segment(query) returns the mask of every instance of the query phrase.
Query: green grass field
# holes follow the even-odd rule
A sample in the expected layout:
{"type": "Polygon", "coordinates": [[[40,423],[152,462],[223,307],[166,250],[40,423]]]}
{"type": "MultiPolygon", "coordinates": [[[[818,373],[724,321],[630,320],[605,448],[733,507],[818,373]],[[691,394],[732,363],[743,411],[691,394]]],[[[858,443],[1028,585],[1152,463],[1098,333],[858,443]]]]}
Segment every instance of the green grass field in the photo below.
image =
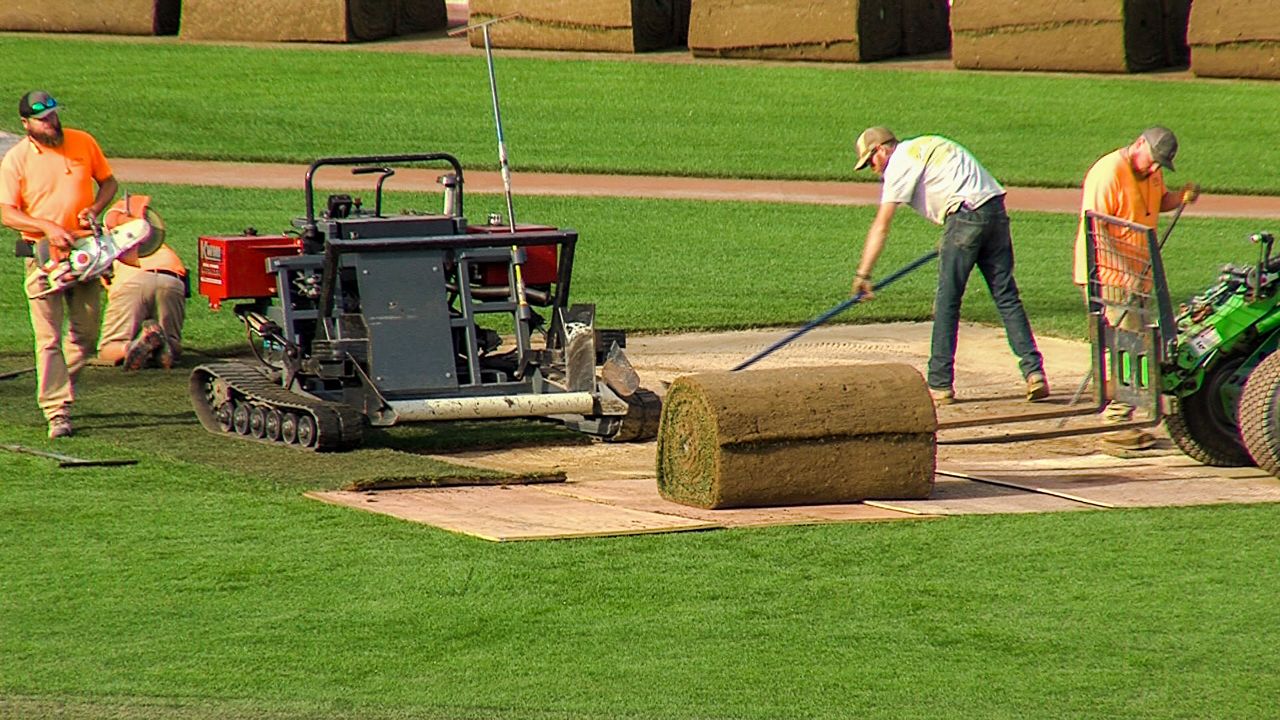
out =
{"type": "MultiPolygon", "coordinates": [[[[0,440],[90,457],[139,457],[136,467],[60,470],[44,458],[0,453],[0,717],[174,718],[709,719],[896,717],[1269,718],[1280,689],[1275,547],[1280,540],[1280,508],[1268,505],[953,518],[943,521],[780,528],[501,545],[303,499],[300,492],[379,473],[445,478],[459,471],[415,453],[509,441],[571,442],[565,433],[526,423],[398,429],[372,435],[369,448],[344,456],[317,456],[221,440],[201,430],[187,408],[184,372],[135,374],[92,368],[81,388],[79,435],[54,445],[44,439],[31,376],[0,382],[0,440]]],[[[517,168],[768,177],[847,177],[849,141],[869,121],[961,136],[1008,181],[1071,185],[1092,159],[1148,124],[1147,107],[1184,135],[1181,175],[1232,189],[1277,192],[1275,145],[1245,139],[1275,135],[1275,84],[913,73],[860,68],[632,64],[501,59],[504,106],[517,168]],[[882,102],[863,119],[848,112],[871,96],[882,102]],[[972,98],[987,97],[998,111],[987,115],[972,98]]],[[[269,50],[2,36],[0,58],[13,72],[0,77],[0,97],[46,85],[68,105],[68,123],[92,127],[114,155],[288,160],[386,150],[407,137],[427,139],[404,149],[454,150],[470,165],[492,164],[482,60],[298,49],[269,50]],[[340,86],[358,112],[333,113],[326,98],[340,86]]],[[[644,331],[796,324],[843,299],[871,209],[611,199],[517,198],[521,218],[575,228],[582,234],[574,295],[597,304],[602,324],[644,331]]],[[[1084,332],[1078,295],[1069,281],[1073,217],[1022,212],[1013,216],[1020,286],[1037,332],[1077,338],[1084,332]]],[[[301,209],[300,193],[149,185],[182,255],[193,261],[197,234],[281,231],[301,209]]],[[[1253,257],[1245,237],[1267,223],[1183,218],[1166,247],[1172,295],[1182,299],[1213,281],[1219,264],[1253,257]]],[[[30,336],[17,261],[0,266],[0,371],[30,364],[30,336]]],[[[924,269],[843,318],[857,322],[928,318],[933,271],[924,269]]],[[[245,335],[228,310],[212,314],[197,297],[189,304],[188,367],[200,354],[233,352],[245,335]]],[[[902,265],[936,243],[937,229],[907,213],[897,223],[880,268],[902,265]]],[[[991,323],[995,312],[980,286],[968,296],[966,318],[991,323]]],[[[500,207],[500,197],[472,195],[467,204],[473,218],[500,207]]],[[[397,193],[390,206],[437,207],[437,198],[397,193]]]]}
{"type": "MultiPolygon", "coordinates": [[[[904,136],[927,133],[947,134],[969,147],[1000,180],[1012,184],[1076,187],[1094,159],[1132,140],[1146,125],[1165,124],[1183,140],[1171,185],[1193,180],[1216,192],[1280,193],[1280,147],[1267,139],[1280,136],[1280,88],[1275,83],[1236,81],[1165,82],[1118,76],[1052,76],[958,72],[936,73],[844,65],[670,64],[513,58],[496,51],[505,131],[515,170],[612,172],[737,177],[852,179],[852,141],[867,125],[886,124],[904,136]]],[[[483,56],[439,56],[377,52],[245,48],[156,42],[131,43],[39,38],[0,35],[0,67],[12,69],[0,76],[0,97],[16,98],[32,86],[49,87],[65,105],[64,122],[93,130],[114,156],[300,161],[331,155],[445,150],[457,154],[468,168],[497,165],[489,93],[483,56]]],[[[17,129],[16,112],[0,113],[0,129],[17,129]]]]}

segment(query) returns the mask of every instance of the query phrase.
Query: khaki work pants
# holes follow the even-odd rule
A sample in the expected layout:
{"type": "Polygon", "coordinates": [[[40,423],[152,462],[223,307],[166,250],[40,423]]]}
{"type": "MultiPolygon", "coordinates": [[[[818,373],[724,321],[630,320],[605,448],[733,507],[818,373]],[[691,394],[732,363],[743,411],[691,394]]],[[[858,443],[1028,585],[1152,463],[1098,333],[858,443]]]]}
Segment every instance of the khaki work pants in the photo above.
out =
{"type": "MultiPolygon", "coordinates": [[[[31,322],[34,335],[38,404],[47,419],[67,410],[74,401],[74,377],[93,354],[98,339],[101,305],[101,286],[95,281],[73,285],[62,291],[36,300],[28,300],[31,322]],[[64,320],[67,326],[64,333],[64,320]]],[[[32,275],[38,266],[34,259],[26,259],[25,264],[26,279],[25,289],[28,297],[48,287],[42,276],[32,275]]]]}
{"type": "Polygon", "coordinates": [[[181,279],[166,274],[144,271],[131,274],[126,280],[113,283],[110,288],[98,352],[99,360],[119,363],[124,358],[129,344],[137,335],[144,320],[155,320],[164,333],[175,359],[180,356],[182,332],[185,316],[185,286],[181,279]]]}

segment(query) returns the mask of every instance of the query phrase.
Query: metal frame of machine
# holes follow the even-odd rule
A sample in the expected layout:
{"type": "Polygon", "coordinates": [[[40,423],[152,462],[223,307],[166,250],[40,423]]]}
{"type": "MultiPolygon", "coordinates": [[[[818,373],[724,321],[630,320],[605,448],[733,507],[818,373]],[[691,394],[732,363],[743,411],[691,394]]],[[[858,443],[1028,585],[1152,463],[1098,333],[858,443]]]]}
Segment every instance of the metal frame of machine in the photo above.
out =
{"type": "Polygon", "coordinates": [[[305,178],[306,216],[294,221],[299,237],[200,238],[200,290],[215,306],[228,299],[249,299],[235,309],[251,334],[259,366],[225,362],[197,366],[191,377],[191,394],[200,420],[211,431],[319,450],[344,450],[359,444],[362,425],[386,426],[419,421],[548,416],[578,430],[610,440],[648,439],[655,435],[661,402],[639,384],[623,353],[625,334],[594,329],[594,306],[568,304],[578,233],[546,226],[472,225],[463,216],[463,169],[455,157],[444,153],[323,158],[311,164],[305,178]],[[382,214],[382,183],[406,163],[448,163],[452,172],[443,176],[445,212],[382,214]],[[373,213],[348,195],[330,195],[324,211],[316,213],[313,176],[320,167],[353,165],[355,174],[379,173],[373,213]],[[515,346],[506,349],[494,326],[504,324],[515,346]]]}

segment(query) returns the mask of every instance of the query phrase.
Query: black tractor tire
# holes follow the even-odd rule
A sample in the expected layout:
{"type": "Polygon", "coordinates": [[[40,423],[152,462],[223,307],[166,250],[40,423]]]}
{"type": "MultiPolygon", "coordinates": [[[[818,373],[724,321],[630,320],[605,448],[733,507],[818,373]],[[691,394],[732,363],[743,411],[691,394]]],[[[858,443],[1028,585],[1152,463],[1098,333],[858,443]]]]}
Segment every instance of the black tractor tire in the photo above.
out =
{"type": "Polygon", "coordinates": [[[1273,353],[1263,360],[1250,375],[1244,387],[1239,406],[1239,417],[1241,433],[1246,447],[1258,467],[1280,478],[1280,353],[1273,353]]]}
{"type": "Polygon", "coordinates": [[[1223,406],[1221,397],[1226,385],[1245,359],[1241,356],[1222,360],[1206,373],[1201,387],[1194,393],[1180,400],[1177,411],[1164,417],[1164,425],[1176,445],[1188,456],[1206,465],[1220,467],[1246,467],[1254,464],[1241,436],[1238,414],[1229,413],[1223,406]]]}

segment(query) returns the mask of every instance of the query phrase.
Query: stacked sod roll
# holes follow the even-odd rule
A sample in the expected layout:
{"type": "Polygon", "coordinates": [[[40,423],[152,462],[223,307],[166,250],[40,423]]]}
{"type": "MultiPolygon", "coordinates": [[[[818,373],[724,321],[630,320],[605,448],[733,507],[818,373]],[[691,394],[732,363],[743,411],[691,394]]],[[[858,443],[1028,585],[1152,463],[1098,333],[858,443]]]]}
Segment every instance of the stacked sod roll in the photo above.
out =
{"type": "MultiPolygon", "coordinates": [[[[470,23],[475,24],[516,13],[520,16],[490,26],[490,42],[494,47],[629,53],[650,51],[684,44],[688,34],[689,0],[469,0],[470,23]]],[[[469,33],[469,42],[474,47],[483,47],[483,34],[476,30],[469,33]]]]}
{"type": "Polygon", "coordinates": [[[0,30],[93,33],[124,35],[171,35],[177,33],[180,11],[180,0],[97,0],[93,2],[82,0],[3,0],[0,4],[0,30]]]}
{"type": "Polygon", "coordinates": [[[919,499],[928,497],[934,482],[937,419],[924,379],[915,369],[901,363],[703,373],[677,378],[665,396],[657,447],[657,473],[659,493],[668,500],[702,509],[858,502],[871,499],[919,499]]]}
{"type": "Polygon", "coordinates": [[[1274,3],[1239,0],[1195,0],[1190,15],[1190,25],[1187,35],[1191,45],[1191,68],[1197,76],[1207,77],[1280,79],[1280,15],[1274,3]]]}

